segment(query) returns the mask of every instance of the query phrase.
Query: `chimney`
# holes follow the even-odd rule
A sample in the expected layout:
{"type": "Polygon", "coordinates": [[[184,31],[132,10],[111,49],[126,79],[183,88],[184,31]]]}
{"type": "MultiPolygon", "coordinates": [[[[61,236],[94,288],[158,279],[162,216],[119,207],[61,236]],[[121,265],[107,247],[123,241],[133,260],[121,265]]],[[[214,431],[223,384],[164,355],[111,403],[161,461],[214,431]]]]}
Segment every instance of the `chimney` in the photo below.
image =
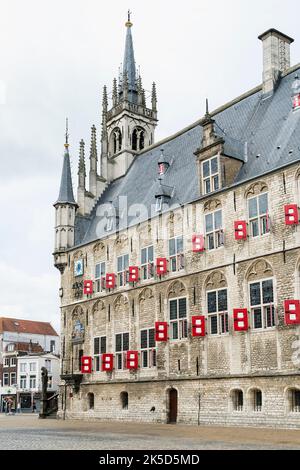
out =
{"type": "Polygon", "coordinates": [[[258,37],[263,42],[263,90],[264,94],[272,94],[275,90],[282,73],[286,72],[290,67],[290,45],[295,41],[293,39],[275,29],[270,29],[258,37]]]}

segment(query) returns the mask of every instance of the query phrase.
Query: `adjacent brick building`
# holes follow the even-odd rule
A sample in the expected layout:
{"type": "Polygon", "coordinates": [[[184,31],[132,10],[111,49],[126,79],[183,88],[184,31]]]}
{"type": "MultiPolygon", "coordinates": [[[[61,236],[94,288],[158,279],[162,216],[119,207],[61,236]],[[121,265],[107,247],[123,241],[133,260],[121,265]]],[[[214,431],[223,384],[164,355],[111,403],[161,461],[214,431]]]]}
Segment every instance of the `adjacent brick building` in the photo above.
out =
{"type": "Polygon", "coordinates": [[[67,134],[59,198],[55,204],[56,217],[54,263],[61,273],[61,319],[62,345],[60,416],[84,419],[90,418],[207,424],[298,427],[300,420],[299,340],[300,326],[300,240],[299,217],[300,191],[300,82],[298,76],[300,66],[290,67],[290,45],[293,39],[273,29],[262,35],[264,66],[262,84],[213,112],[209,112],[208,103],[204,118],[158,144],[154,144],[154,130],[157,123],[156,86],[152,87],[151,108],[147,104],[141,78],[135,71],[130,17],[126,24],[127,32],[123,73],[113,85],[111,110],[104,88],[100,151],[98,159],[96,128],[92,127],[89,179],[89,191],[86,187],[85,145],[80,143],[77,202],[73,195],[67,134]]]}

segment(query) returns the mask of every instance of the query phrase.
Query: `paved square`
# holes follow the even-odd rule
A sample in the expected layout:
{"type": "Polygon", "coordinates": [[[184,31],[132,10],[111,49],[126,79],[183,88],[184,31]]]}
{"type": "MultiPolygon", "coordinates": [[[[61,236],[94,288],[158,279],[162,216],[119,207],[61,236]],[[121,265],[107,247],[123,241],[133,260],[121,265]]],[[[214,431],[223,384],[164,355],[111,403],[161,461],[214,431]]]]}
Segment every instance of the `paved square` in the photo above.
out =
{"type": "Polygon", "coordinates": [[[0,450],[28,449],[71,450],[122,450],[126,449],[147,450],[168,450],[237,449],[241,450],[270,449],[300,449],[300,430],[282,430],[239,428],[195,427],[183,425],[174,425],[114,422],[84,421],[40,420],[37,415],[26,415],[10,416],[0,415],[0,450]]]}

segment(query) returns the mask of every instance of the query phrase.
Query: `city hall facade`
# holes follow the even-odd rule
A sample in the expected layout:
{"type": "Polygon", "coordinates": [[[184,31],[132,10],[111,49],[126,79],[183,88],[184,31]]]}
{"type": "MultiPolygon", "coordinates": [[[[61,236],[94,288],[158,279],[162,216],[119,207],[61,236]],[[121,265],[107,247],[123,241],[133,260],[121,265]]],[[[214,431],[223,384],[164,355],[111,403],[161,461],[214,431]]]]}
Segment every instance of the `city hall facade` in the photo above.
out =
{"type": "Polygon", "coordinates": [[[151,85],[150,103],[135,65],[130,16],[126,25],[126,42],[122,73],[113,81],[112,92],[103,91],[101,134],[98,139],[96,127],[92,125],[88,173],[86,167],[85,142],[80,140],[77,192],[75,201],[72,183],[67,132],[59,197],[54,205],[56,214],[54,263],[61,273],[61,376],[59,417],[70,418],[220,425],[299,427],[300,422],[300,233],[299,222],[300,190],[300,95],[299,66],[290,67],[291,38],[273,28],[260,36],[263,47],[263,84],[210,113],[208,104],[204,117],[178,133],[156,144],[154,134],[158,122],[156,84],[151,85]]]}

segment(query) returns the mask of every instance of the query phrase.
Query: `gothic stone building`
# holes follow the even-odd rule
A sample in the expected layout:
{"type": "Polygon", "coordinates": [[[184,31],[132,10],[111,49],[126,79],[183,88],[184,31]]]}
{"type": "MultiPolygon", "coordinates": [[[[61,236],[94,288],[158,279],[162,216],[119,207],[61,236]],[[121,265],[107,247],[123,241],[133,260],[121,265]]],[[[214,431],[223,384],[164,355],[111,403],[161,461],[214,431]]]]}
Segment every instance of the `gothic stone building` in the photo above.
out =
{"type": "Polygon", "coordinates": [[[104,87],[100,151],[97,150],[96,127],[92,126],[88,190],[86,184],[85,143],[80,141],[77,203],[74,198],[70,168],[69,145],[66,138],[60,193],[55,206],[56,216],[54,261],[61,274],[61,321],[62,349],[60,415],[69,418],[202,424],[297,427],[300,423],[300,233],[299,222],[300,186],[300,81],[297,76],[300,66],[290,67],[291,38],[273,29],[259,36],[263,46],[263,83],[213,112],[207,108],[204,118],[155,145],[154,132],[157,122],[157,103],[155,83],[150,94],[151,107],[147,107],[147,95],[136,69],[131,32],[132,23],[128,20],[123,73],[114,83],[111,95],[104,87]]]}

